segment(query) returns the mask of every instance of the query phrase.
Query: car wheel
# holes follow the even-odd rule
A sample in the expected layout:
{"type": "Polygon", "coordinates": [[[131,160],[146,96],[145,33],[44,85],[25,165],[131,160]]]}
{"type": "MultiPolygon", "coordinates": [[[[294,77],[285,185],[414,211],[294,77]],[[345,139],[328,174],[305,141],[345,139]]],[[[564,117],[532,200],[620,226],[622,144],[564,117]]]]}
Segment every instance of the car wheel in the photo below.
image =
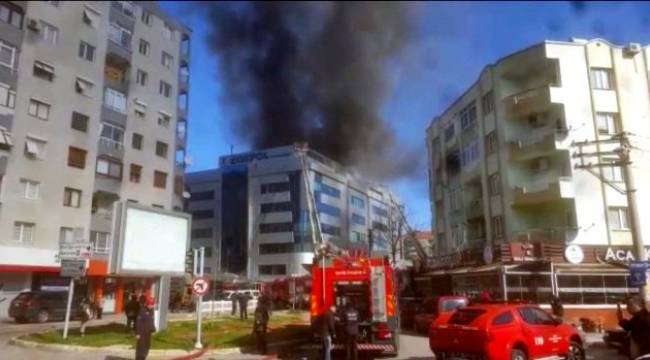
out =
{"type": "Polygon", "coordinates": [[[49,312],[47,310],[43,309],[41,310],[39,310],[39,311],[36,318],[37,322],[42,323],[44,323],[48,321],[50,316],[49,312]]]}
{"type": "Polygon", "coordinates": [[[582,346],[578,342],[572,341],[571,340],[569,347],[569,351],[566,357],[567,360],[585,360],[585,352],[582,346]]]}
{"type": "Polygon", "coordinates": [[[510,357],[511,360],[527,360],[527,356],[525,352],[519,349],[513,349],[513,350],[510,357]]]}

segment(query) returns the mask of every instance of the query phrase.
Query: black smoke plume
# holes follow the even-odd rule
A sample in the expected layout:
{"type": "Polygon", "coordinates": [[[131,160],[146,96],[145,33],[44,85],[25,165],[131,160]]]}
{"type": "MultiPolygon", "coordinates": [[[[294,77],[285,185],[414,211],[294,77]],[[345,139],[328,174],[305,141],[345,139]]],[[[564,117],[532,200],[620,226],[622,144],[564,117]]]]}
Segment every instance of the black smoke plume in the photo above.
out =
{"type": "MultiPolygon", "coordinates": [[[[222,82],[224,102],[230,108],[229,118],[237,133],[256,148],[280,146],[305,141],[314,149],[346,165],[353,165],[367,174],[382,177],[393,177],[410,171],[417,166],[418,156],[396,149],[393,131],[381,117],[380,112],[390,86],[388,76],[408,39],[410,32],[408,10],[406,3],[367,2],[217,2],[211,4],[208,13],[211,28],[208,40],[211,48],[218,56],[220,78],[222,82]],[[403,158],[387,161],[398,151],[403,158]]],[[[414,139],[419,147],[424,147],[422,138],[414,139]]]]}

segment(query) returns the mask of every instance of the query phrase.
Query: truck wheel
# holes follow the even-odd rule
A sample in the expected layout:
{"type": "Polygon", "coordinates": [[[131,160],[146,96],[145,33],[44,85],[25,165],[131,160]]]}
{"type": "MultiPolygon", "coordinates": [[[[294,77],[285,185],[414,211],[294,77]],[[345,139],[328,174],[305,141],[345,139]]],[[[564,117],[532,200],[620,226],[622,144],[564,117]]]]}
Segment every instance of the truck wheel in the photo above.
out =
{"type": "Polygon", "coordinates": [[[42,323],[44,323],[48,321],[50,316],[48,311],[44,309],[40,309],[38,313],[36,318],[37,322],[42,323]]]}
{"type": "Polygon", "coordinates": [[[578,342],[572,341],[571,340],[569,347],[569,351],[566,357],[567,360],[585,360],[585,352],[582,346],[578,342]]]}
{"type": "Polygon", "coordinates": [[[513,349],[510,358],[512,360],[527,360],[527,356],[525,352],[519,349],[513,349]]]}
{"type": "Polygon", "coordinates": [[[444,355],[443,353],[438,351],[434,351],[434,354],[435,360],[442,360],[444,359],[444,355]]]}

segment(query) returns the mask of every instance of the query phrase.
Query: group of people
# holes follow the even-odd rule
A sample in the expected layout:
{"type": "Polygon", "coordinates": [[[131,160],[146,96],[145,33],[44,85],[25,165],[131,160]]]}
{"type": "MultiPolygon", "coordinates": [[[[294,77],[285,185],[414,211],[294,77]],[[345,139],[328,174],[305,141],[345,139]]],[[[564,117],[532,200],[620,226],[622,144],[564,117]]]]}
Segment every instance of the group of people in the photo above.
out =
{"type": "Polygon", "coordinates": [[[631,319],[625,319],[620,304],[616,306],[619,324],[628,334],[630,342],[629,354],[631,359],[636,360],[650,360],[650,314],[643,299],[639,296],[633,296],[628,298],[626,302],[627,312],[631,315],[631,319]]]}
{"type": "Polygon", "coordinates": [[[231,315],[235,316],[238,308],[239,308],[240,320],[248,320],[248,303],[251,299],[250,295],[246,293],[240,293],[236,292],[231,295],[232,307],[231,315]]]}
{"type": "Polygon", "coordinates": [[[333,305],[326,311],[314,325],[316,326],[316,332],[321,338],[323,342],[323,360],[331,360],[332,342],[337,335],[336,328],[337,323],[341,325],[343,330],[342,334],[345,338],[346,360],[358,360],[357,340],[359,335],[359,329],[360,315],[353,302],[349,301],[341,313],[337,313],[337,308],[333,305]]]}

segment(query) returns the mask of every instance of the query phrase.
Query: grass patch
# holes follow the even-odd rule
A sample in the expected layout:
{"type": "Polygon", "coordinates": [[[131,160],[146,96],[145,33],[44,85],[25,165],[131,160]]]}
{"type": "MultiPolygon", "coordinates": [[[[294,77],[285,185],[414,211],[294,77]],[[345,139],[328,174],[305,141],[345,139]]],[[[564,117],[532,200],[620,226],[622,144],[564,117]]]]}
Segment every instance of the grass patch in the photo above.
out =
{"type": "MultiPolygon", "coordinates": [[[[54,344],[63,344],[96,347],[105,347],[115,345],[135,346],[135,338],[123,324],[112,323],[112,324],[86,328],[86,336],[81,337],[78,328],[70,329],[67,340],[62,339],[62,329],[24,336],[20,339],[36,342],[54,344]]],[[[202,344],[215,348],[246,347],[254,345],[254,340],[251,334],[253,323],[252,317],[245,321],[229,317],[213,319],[204,319],[202,333],[202,344]]],[[[274,313],[270,319],[267,339],[269,343],[280,341],[307,339],[312,335],[309,329],[309,323],[304,313],[274,313]]],[[[196,321],[177,321],[168,323],[168,328],[153,335],[152,349],[192,349],[195,341],[196,327],[196,321]]]]}

